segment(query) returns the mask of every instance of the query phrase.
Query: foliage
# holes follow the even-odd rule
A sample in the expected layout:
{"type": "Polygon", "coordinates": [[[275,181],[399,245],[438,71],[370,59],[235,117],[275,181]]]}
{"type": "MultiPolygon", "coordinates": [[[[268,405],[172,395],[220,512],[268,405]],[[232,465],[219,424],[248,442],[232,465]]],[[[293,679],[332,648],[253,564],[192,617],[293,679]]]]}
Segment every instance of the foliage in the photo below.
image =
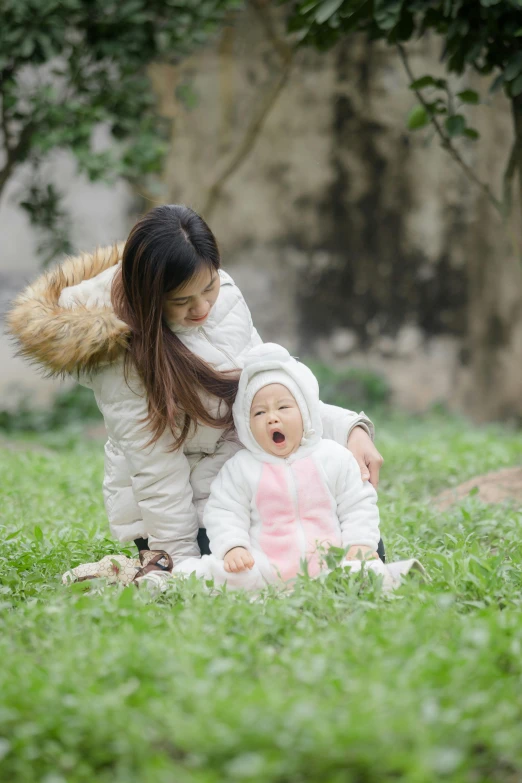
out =
{"type": "Polygon", "coordinates": [[[444,38],[443,56],[449,72],[462,73],[468,65],[485,75],[496,69],[501,70],[506,91],[511,98],[520,93],[515,82],[522,70],[521,38],[522,34],[521,16],[522,4],[519,0],[411,0],[376,0],[370,3],[359,0],[297,0],[289,24],[291,30],[297,33],[301,41],[323,49],[331,48],[345,34],[365,30],[374,39],[383,39],[392,44],[405,41],[431,30],[444,38]]]}
{"type": "Polygon", "coordinates": [[[321,50],[327,50],[348,34],[365,31],[372,40],[383,40],[390,45],[397,46],[410,78],[410,87],[420,101],[412,110],[407,121],[410,130],[417,130],[432,122],[443,145],[477,185],[481,187],[497,210],[505,217],[511,209],[511,182],[517,169],[522,182],[522,52],[522,0],[373,0],[298,0],[291,3],[292,9],[289,19],[289,29],[302,44],[312,45],[321,50]],[[482,75],[496,74],[491,86],[493,92],[501,88],[513,104],[515,140],[511,157],[506,168],[506,187],[502,198],[496,197],[488,185],[479,181],[470,167],[466,165],[452,143],[456,136],[475,141],[479,136],[478,131],[469,125],[462,107],[479,103],[481,98],[475,91],[467,89],[453,95],[448,80],[428,74],[416,79],[409,67],[403,43],[432,31],[442,39],[442,59],[449,73],[462,74],[468,67],[482,75]]]}
{"type": "Polygon", "coordinates": [[[53,183],[42,181],[39,175],[39,166],[35,165],[32,180],[27,189],[26,194],[20,205],[26,212],[30,223],[42,236],[37,249],[44,266],[60,255],[72,254],[74,250],[70,238],[70,218],[62,203],[62,195],[53,183]]]}
{"type": "MultiPolygon", "coordinates": [[[[151,62],[161,59],[175,61],[191,52],[214,32],[227,10],[238,5],[238,0],[124,0],[117,2],[102,0],[2,0],[2,23],[0,27],[0,70],[1,124],[5,157],[0,176],[0,192],[18,166],[27,162],[40,172],[44,161],[51,161],[54,150],[65,149],[73,153],[80,171],[92,180],[112,181],[121,175],[133,181],[159,172],[166,149],[166,127],[155,112],[155,98],[145,70],[151,62]],[[95,135],[102,126],[115,143],[100,146],[95,135]]],[[[33,224],[47,230],[58,224],[62,233],[47,250],[47,256],[68,249],[59,191],[43,182],[29,188],[23,203],[33,224]]]]}
{"type": "Polygon", "coordinates": [[[391,558],[419,555],[431,574],[431,584],[406,584],[392,600],[381,596],[378,585],[334,574],[322,581],[300,580],[293,595],[282,598],[268,592],[260,601],[224,592],[212,596],[196,581],[175,582],[169,593],[154,602],[144,591],[111,589],[95,582],[64,589],[58,577],[67,567],[120,550],[109,538],[101,497],[102,453],[78,442],[67,450],[31,449],[0,451],[0,534],[4,543],[0,555],[0,780],[12,783],[35,780],[51,783],[132,783],[151,779],[160,783],[219,783],[224,780],[263,783],[340,783],[344,781],[497,781],[518,780],[522,774],[522,751],[520,743],[522,665],[520,508],[483,506],[474,496],[442,515],[429,500],[432,493],[488,469],[496,469],[520,459],[521,435],[497,429],[473,430],[460,421],[437,418],[428,421],[400,418],[377,424],[386,465],[380,497],[384,538],[391,558]]]}
{"type": "Polygon", "coordinates": [[[59,430],[84,423],[102,422],[102,418],[91,390],[78,384],[57,394],[51,406],[46,409],[36,408],[32,405],[30,400],[22,400],[15,410],[0,410],[0,431],[8,434],[17,433],[40,433],[59,430]]]}
{"type": "Polygon", "coordinates": [[[341,371],[337,371],[326,365],[314,360],[304,360],[314,373],[318,380],[321,391],[321,400],[326,403],[343,406],[348,399],[351,407],[355,409],[366,408],[370,410],[374,410],[389,403],[391,391],[386,379],[381,375],[372,371],[355,368],[351,368],[341,371]]]}

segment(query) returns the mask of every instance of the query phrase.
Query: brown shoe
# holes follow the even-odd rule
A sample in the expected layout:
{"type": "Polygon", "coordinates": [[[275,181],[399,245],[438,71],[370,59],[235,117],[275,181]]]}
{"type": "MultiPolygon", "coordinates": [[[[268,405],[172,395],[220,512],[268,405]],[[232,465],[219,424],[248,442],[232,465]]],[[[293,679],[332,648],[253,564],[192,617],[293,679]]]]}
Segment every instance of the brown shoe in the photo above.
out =
{"type": "Polygon", "coordinates": [[[149,573],[156,571],[172,574],[173,564],[172,559],[168,553],[162,550],[142,550],[139,554],[139,558],[142,565],[142,568],[138,570],[134,577],[133,581],[137,584],[137,580],[149,573]]]}

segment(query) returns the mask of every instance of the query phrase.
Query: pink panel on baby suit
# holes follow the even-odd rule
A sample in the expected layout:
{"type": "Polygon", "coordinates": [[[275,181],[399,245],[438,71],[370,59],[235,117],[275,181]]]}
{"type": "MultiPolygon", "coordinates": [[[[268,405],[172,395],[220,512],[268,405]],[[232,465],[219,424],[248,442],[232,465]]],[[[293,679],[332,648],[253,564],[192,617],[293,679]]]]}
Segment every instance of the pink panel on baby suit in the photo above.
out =
{"type": "Polygon", "coordinates": [[[332,500],[326,488],[324,481],[312,459],[302,459],[290,466],[294,476],[297,495],[297,512],[295,499],[288,483],[288,468],[284,465],[264,464],[256,498],[256,503],[261,519],[261,529],[258,543],[282,579],[286,580],[296,576],[300,569],[302,539],[304,532],[309,573],[313,576],[319,572],[319,557],[316,551],[318,543],[322,542],[337,546],[341,545],[340,529],[332,508],[332,500]],[[295,518],[298,513],[300,522],[295,518]]]}
{"type": "Polygon", "coordinates": [[[298,574],[301,555],[299,529],[296,519],[295,506],[288,484],[287,468],[283,465],[277,465],[264,463],[256,498],[256,503],[261,519],[261,529],[258,543],[282,579],[287,580],[298,574]]]}
{"type": "Polygon", "coordinates": [[[341,547],[342,543],[339,523],[334,511],[332,499],[325,484],[325,479],[320,473],[314,461],[310,457],[296,462],[293,467],[298,490],[300,519],[305,533],[306,540],[308,568],[309,574],[314,577],[319,573],[321,556],[325,553],[317,553],[317,546],[322,544],[326,551],[330,545],[341,547]]]}

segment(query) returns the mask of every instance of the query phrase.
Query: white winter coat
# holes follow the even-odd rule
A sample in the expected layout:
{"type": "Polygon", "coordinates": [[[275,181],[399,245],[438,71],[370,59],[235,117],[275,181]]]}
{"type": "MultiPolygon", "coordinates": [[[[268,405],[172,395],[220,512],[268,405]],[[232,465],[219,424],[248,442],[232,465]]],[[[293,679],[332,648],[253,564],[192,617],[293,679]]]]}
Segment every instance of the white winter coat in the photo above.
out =
{"type": "MultiPolygon", "coordinates": [[[[64,264],[42,275],[18,297],[8,318],[10,329],[18,339],[21,353],[54,374],[72,373],[82,384],[92,388],[105,422],[108,436],[105,452],[104,498],[112,534],[122,543],[141,537],[148,538],[150,548],[166,550],[176,563],[199,554],[196,538],[211,483],[223,465],[240,447],[234,434],[225,434],[224,430],[201,426],[191,433],[181,449],[171,453],[172,435],[167,430],[152,447],[145,448],[151,434],[142,424],[148,413],[145,394],[136,373],[126,382],[123,371],[123,356],[129,333],[127,325],[118,319],[112,308],[110,295],[112,280],[121,259],[121,245],[67,260],[64,264]]],[[[241,368],[246,354],[261,342],[242,294],[228,274],[220,270],[221,288],[218,298],[204,327],[179,328],[179,337],[189,349],[219,370],[241,368]]],[[[325,436],[345,446],[351,428],[360,424],[372,432],[372,425],[366,416],[321,403],[320,412],[325,436]]],[[[209,407],[215,407],[215,401],[209,399],[209,407]]]]}
{"type": "MultiPolygon", "coordinates": [[[[370,483],[362,481],[359,467],[353,455],[338,443],[322,438],[323,427],[317,382],[312,372],[304,365],[292,358],[283,347],[267,343],[255,348],[246,356],[234,408],[234,420],[239,437],[245,448],[228,460],[212,484],[210,496],[203,516],[213,555],[203,559],[201,564],[194,563],[194,570],[201,576],[204,571],[218,583],[229,582],[235,587],[255,588],[279,579],[286,581],[296,576],[305,564],[309,574],[315,577],[324,566],[324,555],[331,546],[346,548],[355,545],[365,545],[376,551],[380,536],[376,491],[370,483]],[[255,374],[267,370],[280,370],[298,386],[308,409],[303,412],[304,433],[300,447],[286,459],[264,451],[255,440],[250,427],[250,412],[245,404],[248,384],[255,374]],[[232,575],[227,574],[220,563],[228,551],[239,546],[251,552],[255,561],[254,570],[232,575]]],[[[182,567],[184,571],[190,570],[187,560],[182,567]]]]}

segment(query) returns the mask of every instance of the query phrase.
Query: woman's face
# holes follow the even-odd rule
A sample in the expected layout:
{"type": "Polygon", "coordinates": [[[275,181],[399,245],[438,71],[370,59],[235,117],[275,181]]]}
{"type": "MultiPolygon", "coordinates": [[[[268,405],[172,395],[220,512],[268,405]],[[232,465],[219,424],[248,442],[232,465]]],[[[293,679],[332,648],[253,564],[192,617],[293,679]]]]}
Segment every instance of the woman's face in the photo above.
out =
{"type": "Polygon", "coordinates": [[[178,325],[192,327],[204,325],[219,294],[220,288],[220,280],[218,272],[213,268],[205,267],[182,286],[167,293],[164,299],[164,316],[168,323],[178,325]]]}

